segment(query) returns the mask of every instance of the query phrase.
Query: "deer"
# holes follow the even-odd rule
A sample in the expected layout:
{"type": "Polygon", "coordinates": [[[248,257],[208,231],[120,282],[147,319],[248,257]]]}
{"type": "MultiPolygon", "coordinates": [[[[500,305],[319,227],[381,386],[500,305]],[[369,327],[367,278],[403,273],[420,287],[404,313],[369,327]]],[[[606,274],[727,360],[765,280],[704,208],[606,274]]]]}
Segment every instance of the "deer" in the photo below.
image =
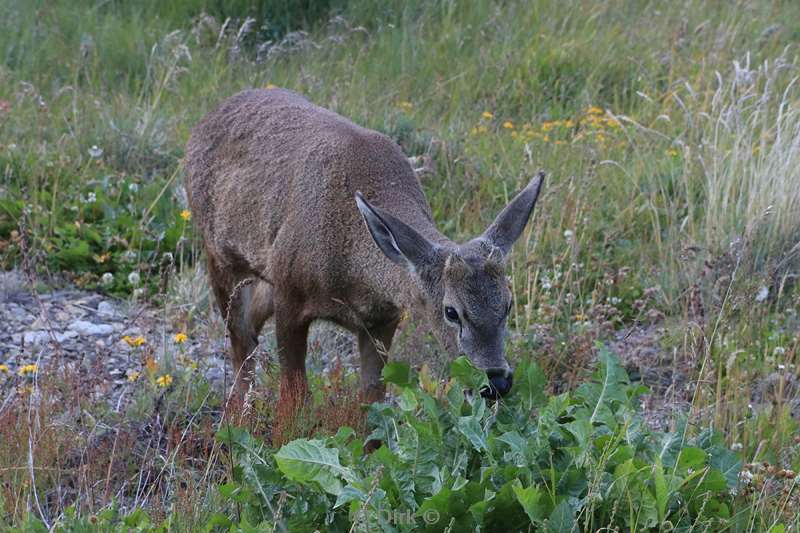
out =
{"type": "Polygon", "coordinates": [[[505,357],[504,339],[513,297],[505,274],[507,257],[531,217],[545,175],[539,172],[501,211],[481,236],[460,244],[447,239],[436,227],[429,204],[407,156],[390,137],[360,126],[288,89],[248,89],[233,95],[199,121],[190,134],[184,159],[187,199],[204,249],[208,279],[220,311],[226,322],[235,377],[233,390],[246,395],[252,379],[259,333],[267,320],[273,318],[280,372],[279,403],[298,391],[308,391],[306,372],[307,338],[312,321],[322,320],[335,323],[356,335],[359,358],[362,401],[370,403],[386,399],[382,373],[398,325],[407,312],[425,323],[449,357],[464,355],[489,378],[479,394],[497,400],[512,390],[513,372],[505,357]]]}

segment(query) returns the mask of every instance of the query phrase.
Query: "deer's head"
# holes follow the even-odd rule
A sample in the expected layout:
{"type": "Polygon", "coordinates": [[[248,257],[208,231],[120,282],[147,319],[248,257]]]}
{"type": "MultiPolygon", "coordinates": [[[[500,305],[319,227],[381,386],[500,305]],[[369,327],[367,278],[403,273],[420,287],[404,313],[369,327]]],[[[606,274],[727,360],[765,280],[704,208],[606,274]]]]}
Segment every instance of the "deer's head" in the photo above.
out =
{"type": "Polygon", "coordinates": [[[357,192],[356,201],[374,240],[383,253],[393,262],[406,268],[414,280],[430,326],[443,346],[455,357],[465,353],[477,367],[487,372],[491,387],[481,392],[486,397],[504,396],[512,388],[512,371],[504,355],[504,339],[507,320],[512,304],[512,296],[505,273],[507,257],[513,244],[521,235],[531,215],[543,181],[541,172],[506,206],[483,234],[463,244],[441,245],[430,241],[407,224],[383,209],[372,206],[357,192]]]}

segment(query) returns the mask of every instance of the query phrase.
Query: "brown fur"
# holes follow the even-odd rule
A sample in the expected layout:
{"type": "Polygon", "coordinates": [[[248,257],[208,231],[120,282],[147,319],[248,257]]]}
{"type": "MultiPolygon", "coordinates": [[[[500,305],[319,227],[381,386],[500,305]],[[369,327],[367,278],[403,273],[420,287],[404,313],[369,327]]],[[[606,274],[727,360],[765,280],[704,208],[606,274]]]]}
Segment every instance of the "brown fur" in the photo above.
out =
{"type": "MultiPolygon", "coordinates": [[[[363,128],[334,113],[314,105],[290,90],[246,90],[226,100],[218,109],[208,114],[194,129],[186,150],[186,188],[194,220],[203,240],[211,285],[223,315],[227,317],[239,389],[246,387],[259,332],[265,321],[274,315],[283,389],[305,387],[306,336],[312,320],[330,320],[356,333],[361,356],[363,392],[368,400],[383,398],[380,374],[397,324],[405,308],[422,309],[447,347],[457,352],[453,329],[443,326],[442,303],[448,292],[461,299],[482,299],[489,290],[492,315],[503,312],[510,295],[487,237],[459,246],[438,233],[418,180],[402,150],[386,136],[363,128]],[[464,256],[465,265],[485,266],[464,275],[480,294],[461,295],[447,283],[444,265],[450,255],[464,256]],[[383,220],[401,243],[409,243],[409,266],[390,261],[370,233],[382,227],[383,220]],[[358,190],[378,209],[364,201],[357,209],[354,196],[358,190]]],[[[499,365],[495,332],[493,354],[480,354],[473,359],[485,368],[499,365]]],[[[505,319],[491,316],[492,328],[505,319]]]]}

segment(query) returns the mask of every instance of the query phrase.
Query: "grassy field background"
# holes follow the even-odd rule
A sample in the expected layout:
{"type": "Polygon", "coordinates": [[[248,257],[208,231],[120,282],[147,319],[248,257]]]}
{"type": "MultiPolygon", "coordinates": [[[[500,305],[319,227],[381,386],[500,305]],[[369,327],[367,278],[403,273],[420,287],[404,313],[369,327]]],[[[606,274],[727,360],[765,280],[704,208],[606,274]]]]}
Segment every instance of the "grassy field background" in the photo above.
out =
{"type": "MultiPolygon", "coordinates": [[[[715,428],[747,461],[785,472],[800,469],[797,281],[800,246],[800,94],[797,87],[800,4],[792,1],[503,1],[261,1],[0,1],[0,262],[5,269],[23,269],[37,290],[69,283],[127,298],[150,298],[156,307],[190,303],[194,311],[164,318],[191,332],[196,317],[210,311],[204,292],[196,287],[200,251],[193,237],[182,190],[181,156],[191,127],[224,98],[247,87],[287,87],[365,126],[388,133],[419,161],[421,180],[440,229],[455,240],[478,234],[510,197],[540,168],[549,175],[532,224],[509,261],[514,293],[511,352],[516,360],[537,358],[555,391],[576,387],[593,361],[595,342],[659,330],[657,344],[667,365],[686,367],[692,390],[687,414],[693,426],[715,428]],[[173,253],[179,274],[165,291],[159,289],[159,266],[165,252],[173,253]],[[145,291],[133,295],[132,272],[144,279],[145,291]]],[[[5,408],[0,426],[0,523],[19,523],[36,510],[35,494],[61,482],[51,471],[69,470],[60,459],[66,440],[31,451],[23,395],[15,412],[5,408]],[[34,458],[45,473],[34,481],[23,466],[34,458]]],[[[218,452],[209,453],[200,469],[181,454],[178,468],[194,481],[166,488],[142,505],[157,517],[192,508],[191,501],[211,501],[226,471],[218,452]]],[[[748,527],[763,531],[785,521],[787,530],[797,531],[797,489],[792,475],[776,488],[765,481],[749,502],[762,518],[748,527]]],[[[186,402],[171,410],[176,428],[192,422],[186,402]]],[[[183,511],[186,524],[204,522],[204,510],[183,511]]],[[[182,391],[191,389],[190,378],[175,374],[182,391]]],[[[88,517],[102,498],[77,509],[88,517]]],[[[410,340],[397,349],[401,355],[417,349],[410,340]]],[[[59,378],[51,375],[50,394],[58,394],[59,378]]],[[[45,513],[52,519],[64,511],[57,505],[45,513]]]]}

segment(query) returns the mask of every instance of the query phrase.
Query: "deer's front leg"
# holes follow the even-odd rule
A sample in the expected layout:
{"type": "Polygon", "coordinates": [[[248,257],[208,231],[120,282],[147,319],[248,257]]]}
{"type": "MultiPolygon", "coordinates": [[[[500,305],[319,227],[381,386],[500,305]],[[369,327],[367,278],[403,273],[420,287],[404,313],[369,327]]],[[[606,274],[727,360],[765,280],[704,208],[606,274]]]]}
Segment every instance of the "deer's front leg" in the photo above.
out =
{"type": "Polygon", "coordinates": [[[302,319],[292,312],[292,308],[288,306],[282,308],[277,306],[275,315],[276,341],[280,366],[280,389],[279,404],[283,407],[282,412],[291,412],[296,407],[303,403],[308,392],[305,363],[307,350],[307,338],[310,322],[302,319]]]}
{"type": "Polygon", "coordinates": [[[381,401],[385,398],[385,386],[381,377],[382,370],[388,358],[388,354],[398,321],[393,322],[367,330],[362,330],[358,335],[358,345],[360,356],[362,401],[369,403],[381,401]]]}

